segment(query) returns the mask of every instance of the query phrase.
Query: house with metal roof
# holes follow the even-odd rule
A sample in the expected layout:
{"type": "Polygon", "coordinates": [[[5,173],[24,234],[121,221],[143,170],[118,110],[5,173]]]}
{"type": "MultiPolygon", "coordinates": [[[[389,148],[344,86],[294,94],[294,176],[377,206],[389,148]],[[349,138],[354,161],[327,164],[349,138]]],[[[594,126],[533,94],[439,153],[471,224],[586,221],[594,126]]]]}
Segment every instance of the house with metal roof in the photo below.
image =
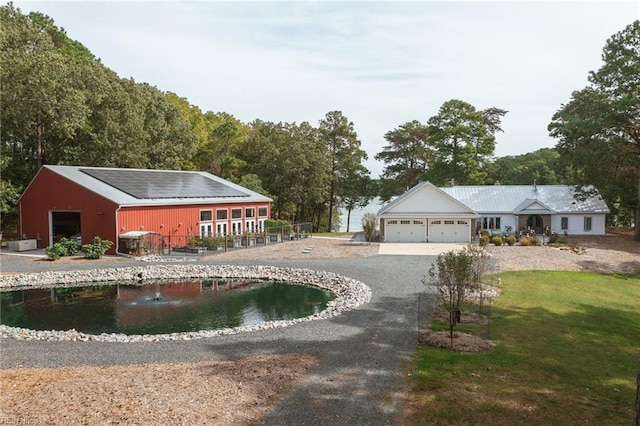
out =
{"type": "Polygon", "coordinates": [[[45,165],[38,172],[18,201],[19,217],[19,232],[23,239],[36,239],[38,247],[48,247],[63,237],[80,239],[82,243],[89,243],[95,236],[115,242],[111,252],[123,251],[120,246],[129,238],[151,233],[161,236],[163,245],[168,248],[191,237],[218,235],[237,235],[264,230],[264,221],[270,217],[271,199],[234,183],[205,172],[45,165]]]}
{"type": "Polygon", "coordinates": [[[494,234],[512,234],[532,230],[539,234],[547,231],[575,235],[604,235],[608,208],[601,196],[595,195],[577,197],[574,186],[558,185],[503,185],[438,187],[428,182],[421,182],[377,211],[380,222],[381,242],[470,242],[473,236],[484,230],[494,234]]]}

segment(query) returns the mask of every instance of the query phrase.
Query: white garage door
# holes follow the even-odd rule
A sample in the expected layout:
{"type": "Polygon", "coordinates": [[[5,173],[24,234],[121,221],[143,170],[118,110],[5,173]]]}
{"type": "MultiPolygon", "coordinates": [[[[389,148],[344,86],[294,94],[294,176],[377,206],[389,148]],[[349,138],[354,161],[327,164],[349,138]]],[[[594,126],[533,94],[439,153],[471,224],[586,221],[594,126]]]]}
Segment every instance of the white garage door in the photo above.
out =
{"type": "Polygon", "coordinates": [[[465,243],[470,241],[470,220],[429,220],[428,239],[429,242],[438,243],[465,243]]]}
{"type": "Polygon", "coordinates": [[[426,242],[425,220],[386,220],[385,237],[385,242],[426,242]]]}

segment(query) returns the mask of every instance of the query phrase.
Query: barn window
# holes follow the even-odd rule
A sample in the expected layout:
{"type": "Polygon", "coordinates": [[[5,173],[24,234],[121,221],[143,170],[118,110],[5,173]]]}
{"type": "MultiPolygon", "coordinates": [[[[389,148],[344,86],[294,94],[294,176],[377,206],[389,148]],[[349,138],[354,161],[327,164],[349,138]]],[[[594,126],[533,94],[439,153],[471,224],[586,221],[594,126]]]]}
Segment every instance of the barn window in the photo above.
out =
{"type": "Polygon", "coordinates": [[[245,215],[247,218],[251,218],[255,217],[255,209],[253,208],[246,208],[245,211],[245,215]]]}
{"type": "Polygon", "coordinates": [[[457,222],[458,225],[468,225],[468,222],[467,221],[459,220],[457,222]]]}
{"type": "Polygon", "coordinates": [[[239,209],[232,209],[232,219],[242,218],[242,209],[238,208],[239,209]]]}
{"type": "Polygon", "coordinates": [[[425,223],[422,221],[418,220],[414,220],[413,223],[415,225],[422,225],[425,223]]]}
{"type": "Polygon", "coordinates": [[[226,209],[220,209],[216,211],[216,219],[219,220],[225,220],[228,218],[227,215],[228,214],[226,209]]]}
{"type": "Polygon", "coordinates": [[[394,225],[398,223],[397,220],[390,220],[385,223],[388,225],[394,225]]]}
{"type": "Polygon", "coordinates": [[[409,220],[402,220],[401,219],[400,224],[406,225],[411,224],[411,221],[409,220]]]}
{"type": "Polygon", "coordinates": [[[262,217],[266,217],[267,215],[267,207],[259,207],[258,212],[259,216],[262,217]]]}
{"type": "Polygon", "coordinates": [[[431,224],[434,225],[440,225],[442,222],[439,220],[434,220],[436,221],[431,221],[431,224]]]}
{"type": "Polygon", "coordinates": [[[444,223],[446,225],[451,225],[455,224],[455,221],[451,220],[445,220],[444,223]]]}
{"type": "Polygon", "coordinates": [[[200,220],[201,222],[205,222],[212,221],[212,210],[201,210],[200,213],[200,220]]]}

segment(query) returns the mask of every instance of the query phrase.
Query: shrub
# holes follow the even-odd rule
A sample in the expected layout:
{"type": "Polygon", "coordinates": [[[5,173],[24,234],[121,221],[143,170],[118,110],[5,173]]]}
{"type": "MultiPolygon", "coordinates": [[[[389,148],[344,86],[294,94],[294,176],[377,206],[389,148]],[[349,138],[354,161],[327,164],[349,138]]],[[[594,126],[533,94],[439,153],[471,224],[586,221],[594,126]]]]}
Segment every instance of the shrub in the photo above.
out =
{"type": "Polygon", "coordinates": [[[64,248],[66,252],[66,256],[72,256],[76,255],[79,251],[80,249],[80,245],[78,244],[76,239],[72,239],[62,238],[60,242],[60,243],[64,248]]]}
{"type": "Polygon", "coordinates": [[[491,239],[491,243],[497,246],[501,246],[503,244],[503,240],[501,236],[495,236],[491,239]]]}
{"type": "Polygon", "coordinates": [[[549,237],[549,244],[555,244],[559,242],[560,238],[560,236],[556,233],[551,233],[551,235],[549,237]]]}
{"type": "Polygon", "coordinates": [[[480,232],[481,237],[484,236],[485,236],[489,237],[490,235],[489,231],[485,230],[484,230],[480,232]]]}
{"type": "Polygon", "coordinates": [[[479,240],[479,245],[484,247],[485,246],[489,244],[489,236],[487,235],[482,235],[479,240]]]}
{"type": "Polygon", "coordinates": [[[54,243],[52,247],[46,247],[44,250],[48,257],[52,260],[57,260],[61,257],[69,256],[73,256],[77,254],[80,248],[76,240],[72,239],[63,238],[58,242],[54,243]]]}
{"type": "Polygon", "coordinates": [[[534,236],[530,238],[531,245],[534,246],[542,246],[542,241],[538,238],[535,236],[534,236]]]}
{"type": "Polygon", "coordinates": [[[521,238],[520,238],[519,242],[521,246],[532,246],[531,239],[527,237],[523,237],[521,238]]]}
{"type": "Polygon", "coordinates": [[[505,238],[505,242],[510,246],[514,246],[514,245],[516,241],[516,237],[514,236],[508,236],[505,238]]]}
{"type": "Polygon", "coordinates": [[[95,236],[91,244],[82,245],[82,249],[86,257],[90,259],[98,259],[102,257],[106,252],[113,244],[113,242],[106,240],[102,240],[99,236],[95,236]]]}

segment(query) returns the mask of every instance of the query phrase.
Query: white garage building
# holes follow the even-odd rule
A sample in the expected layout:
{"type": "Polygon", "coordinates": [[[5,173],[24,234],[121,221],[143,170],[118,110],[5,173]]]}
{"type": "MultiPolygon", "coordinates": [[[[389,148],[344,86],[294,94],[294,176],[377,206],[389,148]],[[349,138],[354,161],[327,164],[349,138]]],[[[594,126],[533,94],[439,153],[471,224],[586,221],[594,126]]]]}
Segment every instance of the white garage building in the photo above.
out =
{"type": "MultiPolygon", "coordinates": [[[[390,242],[466,243],[471,241],[473,236],[482,230],[501,235],[527,230],[532,230],[539,234],[548,231],[578,235],[604,235],[608,208],[599,195],[576,198],[574,187],[563,185],[518,185],[458,186],[439,188],[428,182],[422,182],[384,206],[378,211],[381,241],[390,242]]],[[[592,193],[594,188],[588,188],[592,193]]]]}

